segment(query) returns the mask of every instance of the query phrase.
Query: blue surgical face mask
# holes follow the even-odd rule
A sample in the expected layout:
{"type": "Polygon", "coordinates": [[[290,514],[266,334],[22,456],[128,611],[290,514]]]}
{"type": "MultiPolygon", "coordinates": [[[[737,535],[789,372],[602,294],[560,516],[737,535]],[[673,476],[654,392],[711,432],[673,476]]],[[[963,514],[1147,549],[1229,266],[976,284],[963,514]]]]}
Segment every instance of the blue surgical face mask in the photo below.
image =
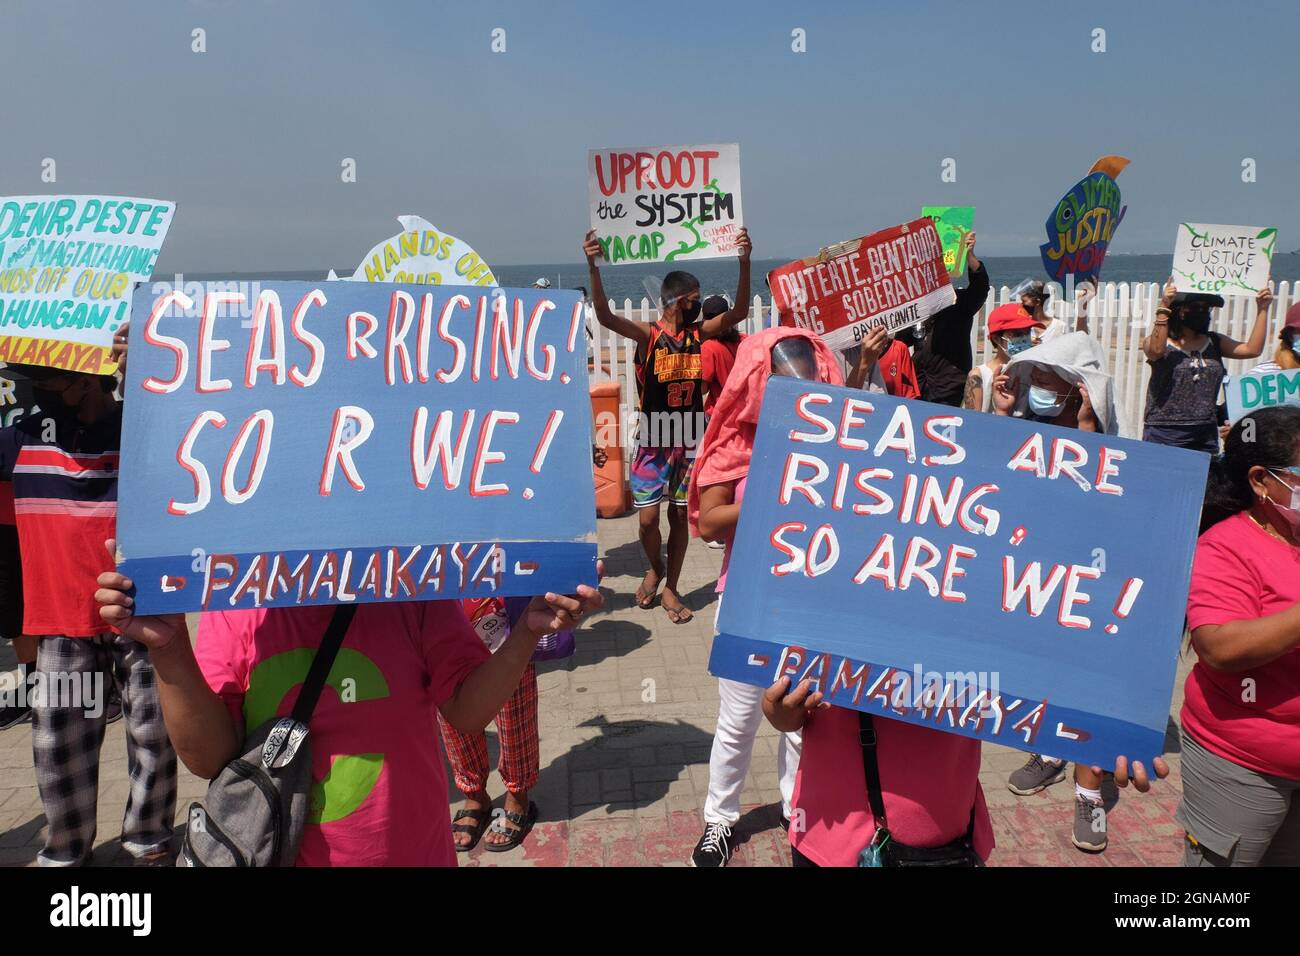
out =
{"type": "Polygon", "coordinates": [[[1054,417],[1060,414],[1065,404],[1065,399],[1058,395],[1055,391],[1038,386],[1031,385],[1028,392],[1028,405],[1033,413],[1042,417],[1054,417]]]}
{"type": "Polygon", "coordinates": [[[1289,347],[1292,352],[1300,358],[1300,336],[1296,336],[1291,340],[1289,347]]]}
{"type": "Polygon", "coordinates": [[[1008,338],[1005,343],[1005,349],[1009,356],[1013,357],[1029,348],[1033,347],[1033,339],[1031,333],[1025,333],[1024,335],[1008,338]]]}

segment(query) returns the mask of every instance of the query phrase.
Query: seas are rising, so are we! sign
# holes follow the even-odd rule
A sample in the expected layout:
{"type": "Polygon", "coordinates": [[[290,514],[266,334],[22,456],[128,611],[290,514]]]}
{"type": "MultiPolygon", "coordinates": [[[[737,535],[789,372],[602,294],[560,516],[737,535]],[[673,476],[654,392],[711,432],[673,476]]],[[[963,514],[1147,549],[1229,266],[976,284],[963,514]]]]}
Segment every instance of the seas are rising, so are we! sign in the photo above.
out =
{"type": "Polygon", "coordinates": [[[346,283],[262,282],[252,302],[222,285],[196,302],[181,291],[136,291],[125,402],[118,526],[119,569],[134,581],[140,613],[569,592],[579,583],[596,584],[590,401],[581,297],[574,291],[346,283]]]}
{"type": "Polygon", "coordinates": [[[809,679],[831,704],[1052,756],[1111,767],[1117,754],[1148,762],[1162,753],[1208,457],[1185,450],[786,378],[771,378],[766,390],[709,667],[714,675],[758,685],[809,679]]]}

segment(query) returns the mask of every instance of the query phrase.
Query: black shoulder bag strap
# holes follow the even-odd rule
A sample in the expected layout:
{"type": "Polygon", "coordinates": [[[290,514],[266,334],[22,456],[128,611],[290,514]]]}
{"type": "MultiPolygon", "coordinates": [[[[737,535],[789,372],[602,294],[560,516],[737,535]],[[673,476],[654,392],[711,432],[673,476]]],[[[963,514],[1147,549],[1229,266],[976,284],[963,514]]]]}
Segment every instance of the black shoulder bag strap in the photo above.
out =
{"type": "MultiPolygon", "coordinates": [[[[872,717],[869,713],[859,711],[860,741],[862,750],[864,773],[867,787],[869,804],[878,829],[888,832],[877,755],[877,740],[872,717]]],[[[975,807],[973,803],[971,810],[967,831],[963,839],[970,845],[973,841],[975,822],[975,807]]]]}
{"type": "Polygon", "coordinates": [[[876,750],[877,742],[872,716],[864,711],[859,711],[860,740],[862,751],[864,773],[867,787],[869,804],[878,829],[887,830],[887,826],[876,750]]]}
{"type": "Polygon", "coordinates": [[[313,658],[312,663],[292,712],[292,719],[306,726],[314,711],[330,670],[357,609],[356,604],[342,604],[335,607],[327,630],[313,658]]]}

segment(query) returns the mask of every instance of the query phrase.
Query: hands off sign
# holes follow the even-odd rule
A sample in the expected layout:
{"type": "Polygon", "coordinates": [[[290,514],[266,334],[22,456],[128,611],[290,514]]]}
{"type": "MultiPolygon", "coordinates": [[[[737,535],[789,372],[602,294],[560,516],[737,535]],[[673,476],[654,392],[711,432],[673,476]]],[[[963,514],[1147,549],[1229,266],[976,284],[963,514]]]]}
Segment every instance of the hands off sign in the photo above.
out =
{"type": "Polygon", "coordinates": [[[661,147],[631,147],[590,151],[588,160],[590,223],[601,246],[604,260],[611,264],[634,262],[670,262],[735,255],[737,234],[744,225],[741,198],[738,144],[661,147]]]}
{"type": "Polygon", "coordinates": [[[240,304],[241,293],[209,292],[200,305],[179,292],[136,295],[126,396],[118,525],[120,571],[134,580],[140,613],[535,594],[595,583],[596,548],[583,313],[578,292],[338,283],[262,282],[247,329],[238,317],[219,318],[223,305],[240,304]],[[199,305],[202,320],[180,314],[199,305]]]}
{"type": "Polygon", "coordinates": [[[920,322],[955,301],[956,295],[945,266],[943,248],[933,219],[926,217],[829,248],[819,256],[791,263],[769,272],[768,281],[781,325],[804,328],[817,333],[833,350],[843,350],[859,343],[869,329],[882,324],[889,334],[920,322]]]}
{"type": "Polygon", "coordinates": [[[1180,291],[1253,297],[1268,284],[1277,234],[1276,228],[1187,223],[1181,223],[1178,229],[1172,270],[1176,289],[1180,291]]]}
{"type": "Polygon", "coordinates": [[[150,278],[175,210],[175,204],[151,199],[78,195],[0,197],[0,362],[38,365],[94,374],[114,374],[118,367],[109,355],[114,332],[128,319],[133,285],[150,278]]]}
{"type": "Polygon", "coordinates": [[[814,681],[829,703],[1031,751],[1109,767],[1117,754],[1146,761],[1162,752],[1208,458],[1188,451],[774,376],[767,386],[710,667],[714,675],[766,687],[783,676],[814,681]],[[1162,542],[1158,561],[1151,556],[1152,540],[1162,542]]]}

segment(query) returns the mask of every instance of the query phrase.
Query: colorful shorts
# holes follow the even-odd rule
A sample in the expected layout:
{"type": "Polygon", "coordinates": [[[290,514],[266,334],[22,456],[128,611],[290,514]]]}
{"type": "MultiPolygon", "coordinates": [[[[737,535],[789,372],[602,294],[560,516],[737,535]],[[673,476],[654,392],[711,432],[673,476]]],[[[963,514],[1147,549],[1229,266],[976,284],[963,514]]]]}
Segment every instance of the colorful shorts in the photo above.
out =
{"type": "Polygon", "coordinates": [[[682,507],[687,505],[690,478],[694,460],[683,447],[665,448],[643,447],[638,450],[630,471],[630,478],[634,505],[638,508],[656,506],[666,495],[671,504],[682,507]]]}

